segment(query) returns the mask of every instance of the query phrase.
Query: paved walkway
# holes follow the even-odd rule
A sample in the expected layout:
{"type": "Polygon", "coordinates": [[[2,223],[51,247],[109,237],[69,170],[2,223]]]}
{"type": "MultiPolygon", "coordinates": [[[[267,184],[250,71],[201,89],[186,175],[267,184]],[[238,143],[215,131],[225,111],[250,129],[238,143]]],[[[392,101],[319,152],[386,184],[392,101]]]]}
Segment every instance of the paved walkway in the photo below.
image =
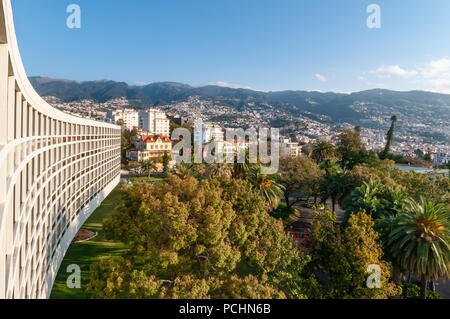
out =
{"type": "Polygon", "coordinates": [[[122,176],[120,177],[122,182],[125,184],[128,182],[129,174],[130,174],[129,171],[123,170],[121,170],[120,175],[122,176]]]}
{"type": "MultiPolygon", "coordinates": [[[[302,229],[311,228],[314,216],[314,210],[310,208],[301,207],[301,206],[297,204],[293,206],[300,212],[300,217],[298,220],[291,224],[291,226],[295,229],[304,230],[302,229]]],[[[340,223],[344,220],[343,219],[345,211],[340,208],[338,204],[336,204],[336,208],[337,222],[340,223]]],[[[330,200],[326,203],[331,207],[331,200],[330,200]]]]}

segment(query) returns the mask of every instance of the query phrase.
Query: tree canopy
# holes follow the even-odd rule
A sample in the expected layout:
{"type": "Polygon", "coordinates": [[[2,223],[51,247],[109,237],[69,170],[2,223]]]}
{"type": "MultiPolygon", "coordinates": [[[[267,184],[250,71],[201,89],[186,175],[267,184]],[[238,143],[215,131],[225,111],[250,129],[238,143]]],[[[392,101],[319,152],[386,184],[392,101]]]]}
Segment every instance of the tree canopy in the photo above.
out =
{"type": "Polygon", "coordinates": [[[251,184],[244,180],[234,180],[227,177],[214,178],[198,181],[189,175],[182,179],[174,175],[169,175],[166,183],[158,185],[139,183],[124,187],[122,191],[123,206],[103,223],[107,238],[122,241],[130,246],[128,255],[118,259],[108,259],[94,265],[88,291],[96,298],[300,298],[306,298],[308,287],[312,285],[311,279],[302,279],[301,273],[308,260],[293,244],[291,237],[285,234],[282,223],[268,215],[264,197],[253,191],[251,184]]]}
{"type": "Polygon", "coordinates": [[[374,222],[369,215],[361,211],[351,216],[348,226],[343,229],[335,227],[336,215],[328,211],[324,212],[317,212],[313,224],[313,230],[311,238],[313,244],[311,252],[313,264],[316,270],[324,274],[327,284],[322,286],[323,297],[343,299],[353,298],[358,299],[385,299],[399,294],[399,288],[389,280],[391,268],[390,264],[382,260],[383,254],[382,248],[378,241],[379,235],[374,229],[374,222]],[[380,270],[380,286],[373,289],[367,285],[370,273],[368,271],[370,265],[377,265],[380,270]]]}

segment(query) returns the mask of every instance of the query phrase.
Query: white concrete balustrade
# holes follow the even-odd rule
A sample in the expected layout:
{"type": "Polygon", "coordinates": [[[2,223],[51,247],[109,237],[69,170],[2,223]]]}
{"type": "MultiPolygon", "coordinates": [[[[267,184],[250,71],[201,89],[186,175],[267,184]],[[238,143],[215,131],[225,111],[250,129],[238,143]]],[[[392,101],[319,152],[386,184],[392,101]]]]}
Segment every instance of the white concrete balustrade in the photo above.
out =
{"type": "Polygon", "coordinates": [[[89,216],[120,181],[120,154],[121,130],[118,126],[76,117],[62,112],[48,105],[34,90],[29,82],[24,70],[19,53],[15,34],[10,0],[0,0],[0,299],[9,298],[48,298],[60,265],[65,253],[77,232],[89,216]]]}

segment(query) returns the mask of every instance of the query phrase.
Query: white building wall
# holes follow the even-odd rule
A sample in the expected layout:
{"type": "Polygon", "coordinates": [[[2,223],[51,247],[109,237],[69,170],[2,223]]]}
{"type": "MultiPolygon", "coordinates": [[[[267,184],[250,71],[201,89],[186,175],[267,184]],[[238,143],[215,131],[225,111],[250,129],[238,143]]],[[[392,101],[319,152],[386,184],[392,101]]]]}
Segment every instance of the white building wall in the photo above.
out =
{"type": "Polygon", "coordinates": [[[21,61],[14,30],[10,0],[0,0],[0,111],[2,115],[0,129],[0,298],[48,298],[57,272],[66,251],[76,233],[92,212],[118,183],[120,176],[120,140],[121,130],[118,126],[71,116],[55,109],[46,103],[34,90],[28,80],[21,61]]]}
{"type": "Polygon", "coordinates": [[[116,110],[108,112],[107,119],[111,122],[115,124],[121,119],[124,123],[123,127],[128,130],[132,130],[139,127],[139,112],[136,111],[131,109],[118,109],[120,110],[116,110]]]}
{"type": "Polygon", "coordinates": [[[139,127],[144,131],[150,132],[152,134],[164,136],[170,136],[170,121],[167,117],[165,113],[160,111],[156,109],[150,109],[148,110],[143,110],[139,112],[139,127]]]}

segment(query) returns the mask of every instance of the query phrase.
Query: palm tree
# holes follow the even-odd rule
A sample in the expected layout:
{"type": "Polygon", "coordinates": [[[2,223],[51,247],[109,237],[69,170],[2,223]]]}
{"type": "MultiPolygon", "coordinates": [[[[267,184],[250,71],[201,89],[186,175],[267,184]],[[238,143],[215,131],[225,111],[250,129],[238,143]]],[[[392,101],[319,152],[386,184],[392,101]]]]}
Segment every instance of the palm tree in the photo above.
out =
{"type": "Polygon", "coordinates": [[[155,162],[151,160],[146,160],[148,161],[144,161],[141,166],[143,170],[147,172],[148,174],[149,179],[150,177],[152,172],[155,171],[156,171],[157,168],[155,162]]]}
{"type": "MultiPolygon", "coordinates": [[[[375,229],[380,235],[380,239],[385,247],[388,240],[388,236],[392,230],[398,214],[404,210],[406,202],[408,199],[407,193],[400,189],[395,189],[393,190],[385,188],[383,192],[379,194],[373,194],[373,196],[380,197],[378,207],[376,207],[376,216],[379,218],[375,220],[375,229]]],[[[391,262],[393,266],[393,281],[398,285],[402,285],[402,268],[390,254],[389,250],[385,249],[384,254],[385,258],[391,262]]]]}
{"type": "Polygon", "coordinates": [[[339,171],[340,171],[339,165],[332,159],[325,159],[320,165],[320,169],[324,170],[327,177],[329,177],[335,174],[339,171]]]}
{"type": "Polygon", "coordinates": [[[228,164],[222,163],[214,163],[206,165],[205,174],[208,177],[225,176],[229,176],[230,178],[232,174],[232,170],[228,164]]]}
{"type": "Polygon", "coordinates": [[[336,205],[338,198],[344,195],[346,186],[347,176],[344,172],[340,171],[336,171],[334,174],[326,178],[327,188],[327,192],[330,197],[331,195],[332,205],[332,212],[335,213],[336,211],[336,205]]]}
{"type": "Polygon", "coordinates": [[[183,162],[176,166],[175,175],[179,177],[180,179],[184,181],[190,176],[194,176],[193,172],[192,165],[183,162]]]}
{"type": "Polygon", "coordinates": [[[341,184],[344,175],[337,164],[334,160],[329,158],[323,161],[320,165],[320,169],[322,169],[325,173],[321,187],[323,196],[322,199],[325,204],[327,200],[331,195],[332,201],[332,211],[335,212],[336,202],[338,196],[340,196],[342,186],[341,184]]]}
{"type": "Polygon", "coordinates": [[[410,200],[405,210],[396,217],[391,230],[388,236],[386,247],[389,253],[396,261],[398,265],[421,278],[421,298],[426,299],[428,280],[442,278],[446,279],[450,277],[450,222],[449,213],[445,205],[441,204],[436,204],[432,201],[427,201],[421,197],[420,203],[410,200]]]}
{"type": "Polygon", "coordinates": [[[343,205],[346,210],[345,220],[349,219],[352,213],[358,212],[364,210],[368,214],[375,220],[381,217],[380,214],[382,203],[380,198],[379,198],[382,191],[382,185],[377,181],[371,181],[368,183],[365,182],[362,186],[355,189],[344,201],[343,205]]]}
{"type": "Polygon", "coordinates": [[[258,165],[254,163],[250,163],[250,157],[249,150],[245,150],[245,159],[243,163],[238,163],[237,161],[233,164],[232,165],[232,177],[235,179],[244,179],[247,177],[251,170],[257,166],[258,165]]]}
{"type": "Polygon", "coordinates": [[[313,150],[313,147],[312,146],[308,144],[309,145],[305,145],[302,149],[303,155],[304,153],[307,157],[311,158],[313,150]]]}
{"type": "Polygon", "coordinates": [[[249,180],[253,187],[254,191],[262,195],[270,205],[271,207],[276,208],[280,200],[280,198],[283,194],[284,187],[275,181],[275,176],[271,175],[260,174],[260,169],[252,168],[249,173],[249,180]]]}
{"type": "Polygon", "coordinates": [[[325,142],[319,142],[314,148],[312,152],[312,158],[317,161],[315,162],[318,164],[329,158],[331,158],[335,156],[335,149],[333,145],[329,143],[325,142]]]}

